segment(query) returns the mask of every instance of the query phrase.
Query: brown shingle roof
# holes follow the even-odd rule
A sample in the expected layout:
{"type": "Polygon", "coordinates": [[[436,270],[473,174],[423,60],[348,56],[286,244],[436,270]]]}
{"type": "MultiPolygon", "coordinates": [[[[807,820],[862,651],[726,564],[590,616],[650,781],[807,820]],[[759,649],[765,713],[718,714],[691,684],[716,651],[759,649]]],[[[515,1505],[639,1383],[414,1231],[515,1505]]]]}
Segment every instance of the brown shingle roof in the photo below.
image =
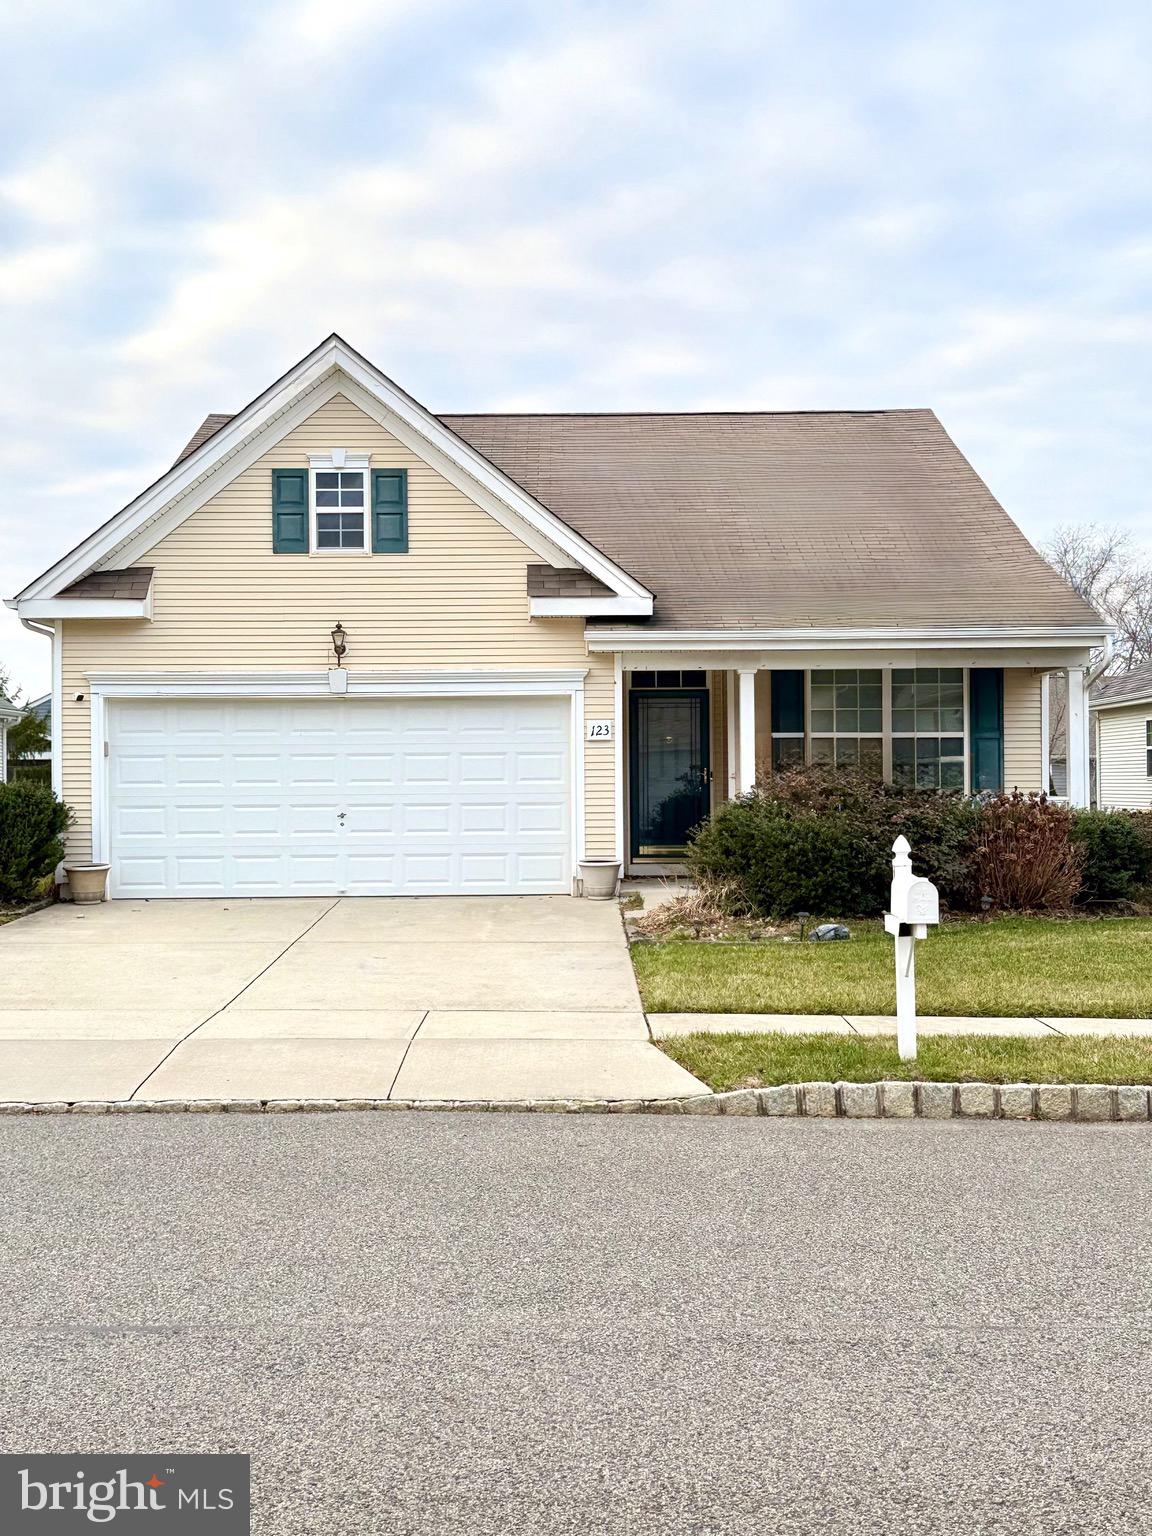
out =
{"type": "Polygon", "coordinates": [[[146,565],[114,570],[108,569],[91,572],[62,590],[58,595],[63,598],[104,599],[142,599],[147,597],[154,569],[146,565]]]}
{"type": "MultiPolygon", "coordinates": [[[[1099,618],[1043,560],[1004,511],[929,409],[866,412],[738,412],[539,415],[444,415],[441,421],[657,596],[654,624],[674,628],[874,627],[1021,624],[1091,624],[1099,618]]],[[[209,415],[181,457],[194,450],[232,417],[209,415]]]]}
{"type": "Polygon", "coordinates": [[[1120,704],[1127,702],[1136,702],[1152,697],[1152,662],[1147,662],[1124,673],[1100,679],[1092,688],[1090,697],[1092,706],[1120,704]]]}
{"type": "Polygon", "coordinates": [[[225,425],[233,419],[233,413],[211,413],[205,419],[178,456],[174,461],[173,468],[188,457],[206,441],[225,425]]]}
{"type": "Polygon", "coordinates": [[[809,626],[912,626],[1093,623],[1098,617],[1041,558],[1007,516],[929,409],[868,412],[738,413],[508,416],[452,415],[440,418],[578,532],[658,595],[652,624],[682,628],[747,628],[809,626]]]}
{"type": "Polygon", "coordinates": [[[540,597],[612,597],[612,590],[597,578],[582,569],[572,568],[556,568],[546,565],[528,565],[527,570],[527,591],[529,596],[540,597]]]}

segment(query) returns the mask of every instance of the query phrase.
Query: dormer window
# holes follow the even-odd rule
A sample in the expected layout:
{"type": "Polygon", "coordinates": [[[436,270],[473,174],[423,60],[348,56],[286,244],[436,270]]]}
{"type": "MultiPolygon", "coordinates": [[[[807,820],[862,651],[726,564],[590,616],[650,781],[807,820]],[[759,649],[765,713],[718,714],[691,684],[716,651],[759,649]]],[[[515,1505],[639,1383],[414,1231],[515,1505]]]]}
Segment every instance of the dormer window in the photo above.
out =
{"type": "Polygon", "coordinates": [[[367,531],[367,496],[370,456],[365,453],[352,453],[342,449],[334,449],[325,455],[310,455],[312,548],[316,553],[369,552],[369,541],[367,531]]]}

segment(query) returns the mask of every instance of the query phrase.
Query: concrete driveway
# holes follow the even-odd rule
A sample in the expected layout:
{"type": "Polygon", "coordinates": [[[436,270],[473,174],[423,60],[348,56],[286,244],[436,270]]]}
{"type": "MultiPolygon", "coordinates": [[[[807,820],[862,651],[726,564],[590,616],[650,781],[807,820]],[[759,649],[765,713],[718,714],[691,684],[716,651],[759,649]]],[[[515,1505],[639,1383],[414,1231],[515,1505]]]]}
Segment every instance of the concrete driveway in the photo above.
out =
{"type": "Polygon", "coordinates": [[[702,1085],[651,1045],[616,905],[553,897],[296,899],[115,902],[89,908],[61,904],[0,928],[0,1099],[33,1102],[98,1099],[331,1098],[425,1099],[642,1098],[703,1091],[702,1085]]]}

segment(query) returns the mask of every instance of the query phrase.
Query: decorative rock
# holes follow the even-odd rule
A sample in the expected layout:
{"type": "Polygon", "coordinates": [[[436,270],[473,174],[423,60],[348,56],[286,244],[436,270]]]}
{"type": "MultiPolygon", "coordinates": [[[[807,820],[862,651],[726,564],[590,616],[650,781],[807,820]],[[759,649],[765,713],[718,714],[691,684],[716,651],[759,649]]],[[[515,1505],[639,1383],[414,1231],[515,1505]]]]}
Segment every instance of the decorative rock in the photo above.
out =
{"type": "MultiPolygon", "coordinates": [[[[606,1100],[579,1100],[572,1103],[571,1112],[586,1114],[600,1114],[607,1113],[608,1107],[606,1100]]],[[[485,1108],[492,1108],[488,1104],[485,1108]]]]}
{"type": "Polygon", "coordinates": [[[334,1109],[341,1111],[372,1111],[376,1109],[381,1101],[369,1099],[341,1099],[334,1102],[334,1109]]]}
{"type": "Polygon", "coordinates": [[[841,1082],[836,1084],[836,1088],[844,1116],[848,1118],[874,1118],[880,1115],[878,1085],[874,1083],[868,1084],[841,1082]]]}
{"type": "Polygon", "coordinates": [[[760,1111],[765,1115],[779,1117],[790,1117],[798,1115],[798,1092],[795,1085],[778,1085],[759,1090],[760,1111]]]}
{"type": "Polygon", "coordinates": [[[1116,1089],[1117,1109],[1117,1118],[1122,1121],[1146,1121],[1149,1117],[1148,1088],[1139,1086],[1121,1086],[1116,1089]]]}
{"type": "Polygon", "coordinates": [[[961,1083],[958,1088],[959,1112],[961,1116],[982,1118],[995,1116],[995,1090],[992,1084],[984,1083],[961,1083]]]}
{"type": "MultiPolygon", "coordinates": [[[[226,1113],[258,1113],[263,1111],[263,1102],[256,1099],[234,1099],[223,1101],[221,1106],[226,1113]]],[[[301,1101],[301,1107],[305,1107],[316,1101],[301,1101]]]]}
{"type": "MultiPolygon", "coordinates": [[[[152,1112],[153,1106],[152,1101],[139,1101],[129,1100],[110,1103],[108,1112],[114,1114],[143,1114],[152,1112]]],[[[185,1111],[190,1112],[203,1108],[210,1110],[217,1111],[222,1108],[221,1103],[199,1102],[190,1102],[185,1105],[185,1111]]]]}
{"type": "Polygon", "coordinates": [[[720,1113],[729,1116],[755,1116],[761,1113],[757,1093],[751,1090],[735,1090],[716,1095],[720,1113]]]}
{"type": "Polygon", "coordinates": [[[31,1102],[28,1107],[30,1113],[37,1114],[53,1114],[68,1113],[72,1107],[69,1103],[60,1101],[31,1102]]]}
{"type": "Polygon", "coordinates": [[[637,1100],[622,1100],[618,1101],[609,1101],[609,1113],[625,1114],[640,1113],[643,1108],[642,1102],[637,1100]]]}
{"type": "Polygon", "coordinates": [[[32,1105],[26,1102],[20,1101],[9,1101],[0,1103],[0,1115],[23,1115],[29,1113],[32,1109],[32,1105]]]}
{"type": "Polygon", "coordinates": [[[837,1113],[835,1087],[830,1082],[813,1082],[799,1085],[804,1115],[808,1117],[833,1118],[837,1113]]]}
{"type": "Polygon", "coordinates": [[[1031,1084],[1019,1083],[1003,1085],[999,1088],[1000,1114],[1005,1119],[1023,1120],[1032,1119],[1034,1111],[1034,1090],[1031,1084]]]}
{"type": "Polygon", "coordinates": [[[295,1100],[269,1100],[265,1106],[267,1113],[291,1113],[298,1112],[304,1107],[301,1101],[295,1100]]]}
{"type": "Polygon", "coordinates": [[[1098,1122],[1109,1121],[1113,1118],[1112,1089],[1107,1085],[1077,1085],[1074,1090],[1075,1114],[1078,1120],[1098,1122]]]}
{"type": "MultiPolygon", "coordinates": [[[[572,1101],[566,1100],[535,1100],[529,1101],[532,1112],[539,1113],[564,1113],[568,1111],[572,1101]]],[[[417,1104],[422,1108],[454,1108],[454,1105],[417,1104]]]]}
{"type": "Polygon", "coordinates": [[[1072,1088],[1066,1085],[1040,1084],[1037,1091],[1038,1117],[1047,1121],[1067,1121],[1073,1118],[1072,1088]]]}
{"type": "MultiPolygon", "coordinates": [[[[521,1101],[494,1101],[490,1106],[493,1112],[502,1113],[520,1113],[529,1112],[531,1108],[530,1101],[519,1100],[521,1101]]],[[[384,1108],[393,1107],[390,1103],[380,1106],[384,1108]]],[[[401,1107],[411,1107],[409,1104],[401,1107]]]]}
{"type": "Polygon", "coordinates": [[[916,1115],[914,1083],[894,1080],[882,1082],[879,1086],[882,1096],[883,1114],[885,1118],[910,1118],[916,1115]]]}
{"type": "Polygon", "coordinates": [[[110,1112],[110,1101],[81,1101],[72,1104],[71,1109],[72,1114],[95,1115],[103,1115],[110,1112]]]}
{"type": "Polygon", "coordinates": [[[721,1110],[715,1094],[708,1094],[682,1100],[682,1109],[684,1114],[699,1116],[716,1116],[720,1114],[721,1110]]]}
{"type": "Polygon", "coordinates": [[[951,1083],[931,1082],[922,1082],[917,1085],[920,1115],[924,1118],[937,1119],[953,1118],[954,1113],[955,1085],[951,1083]]]}
{"type": "Polygon", "coordinates": [[[850,930],[844,925],[836,923],[827,923],[816,926],[809,935],[809,942],[845,941],[851,938],[850,930]]]}
{"type": "Polygon", "coordinates": [[[670,1114],[678,1115],[682,1113],[682,1106],[680,1101],[676,1099],[646,1101],[644,1107],[646,1113],[665,1115],[670,1114]]]}
{"type": "MultiPolygon", "coordinates": [[[[376,1102],[376,1108],[380,1111],[402,1111],[409,1110],[416,1107],[413,1101],[405,1100],[381,1100],[376,1102]]],[[[527,1107],[523,1105],[520,1107],[527,1107]]]]}

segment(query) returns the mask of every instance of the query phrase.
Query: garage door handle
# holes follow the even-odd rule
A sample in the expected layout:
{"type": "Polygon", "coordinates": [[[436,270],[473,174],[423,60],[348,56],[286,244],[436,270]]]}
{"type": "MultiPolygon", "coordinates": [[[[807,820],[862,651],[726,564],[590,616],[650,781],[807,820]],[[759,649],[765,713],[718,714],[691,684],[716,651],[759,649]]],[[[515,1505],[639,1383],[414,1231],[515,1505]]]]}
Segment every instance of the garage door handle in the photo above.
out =
{"type": "Polygon", "coordinates": [[[337,813],[338,819],[342,824],[346,817],[346,812],[342,811],[337,813]]]}

